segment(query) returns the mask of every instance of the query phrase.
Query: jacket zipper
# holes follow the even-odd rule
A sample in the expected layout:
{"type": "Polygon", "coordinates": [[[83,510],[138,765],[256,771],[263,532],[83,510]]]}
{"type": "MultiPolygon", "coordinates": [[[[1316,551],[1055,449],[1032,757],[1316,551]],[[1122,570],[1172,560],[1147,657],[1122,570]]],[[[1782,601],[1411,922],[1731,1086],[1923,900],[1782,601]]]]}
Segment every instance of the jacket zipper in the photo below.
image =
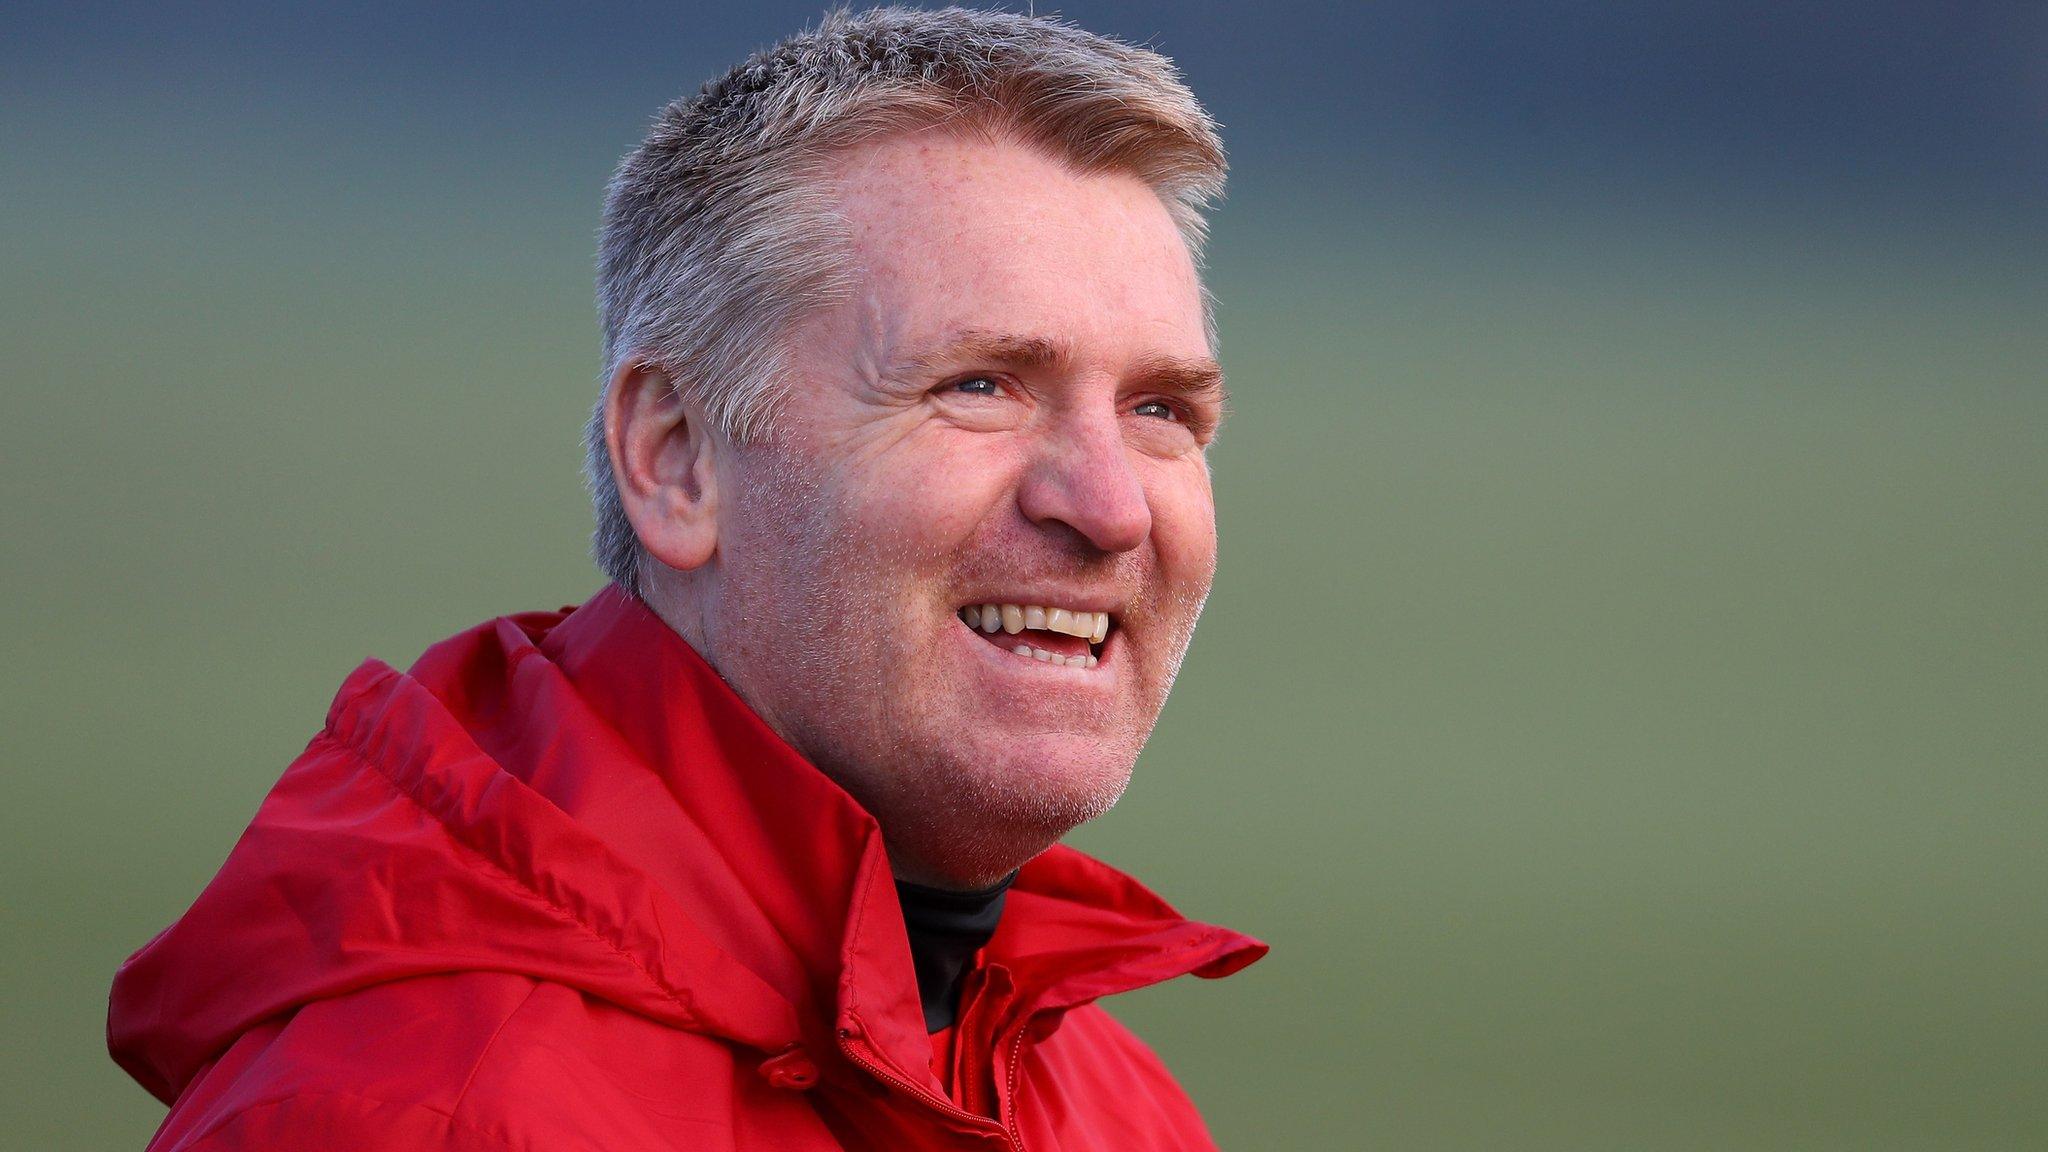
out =
{"type": "Polygon", "coordinates": [[[1019,1113],[1019,1101],[1018,1092],[1021,1064],[1021,1051],[1029,1025],[1028,1019],[1024,1027],[1020,1027],[1011,1045],[1007,1077],[1008,1086],[1007,1097],[1009,1114],[1007,1131],[1011,1142],[1017,1152],[1024,1152],[1024,1144],[1018,1119],[1019,1113]]]}
{"type": "MultiPolygon", "coordinates": [[[[859,1051],[854,1042],[858,1033],[852,1028],[842,1027],[837,1030],[840,1050],[853,1063],[880,1079],[945,1114],[984,1130],[994,1129],[1000,1132],[1017,1152],[1024,1152],[1021,1140],[1013,1130],[987,1118],[965,1110],[866,1056],[859,1051]]],[[[1015,1113],[1013,1096],[1012,1119],[1015,1113]]]]}

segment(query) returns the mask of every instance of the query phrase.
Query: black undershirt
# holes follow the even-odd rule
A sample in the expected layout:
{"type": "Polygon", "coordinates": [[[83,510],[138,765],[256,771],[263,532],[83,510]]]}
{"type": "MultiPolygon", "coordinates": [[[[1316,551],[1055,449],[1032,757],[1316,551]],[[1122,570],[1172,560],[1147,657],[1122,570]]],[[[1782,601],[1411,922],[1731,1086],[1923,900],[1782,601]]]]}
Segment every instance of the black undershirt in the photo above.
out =
{"type": "Polygon", "coordinates": [[[947,891],[897,880],[896,885],[907,930],[927,1031],[935,1033],[951,1026],[957,1015],[961,985],[977,951],[993,936],[1001,916],[1006,892],[1015,876],[1015,872],[990,888],[969,892],[947,891]]]}

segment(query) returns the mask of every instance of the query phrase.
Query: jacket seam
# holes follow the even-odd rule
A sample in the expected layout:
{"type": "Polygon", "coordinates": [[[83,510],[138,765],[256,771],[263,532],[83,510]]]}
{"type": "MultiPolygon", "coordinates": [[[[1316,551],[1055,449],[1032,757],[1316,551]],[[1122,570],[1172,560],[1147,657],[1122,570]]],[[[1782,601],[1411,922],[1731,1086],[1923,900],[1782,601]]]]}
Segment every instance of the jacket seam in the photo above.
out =
{"type": "Polygon", "coordinates": [[[702,1024],[699,1015],[690,1003],[660,980],[636,957],[608,936],[467,841],[432,807],[410,792],[372,759],[330,727],[327,732],[337,747],[373,773],[398,795],[417,808],[442,828],[461,852],[484,866],[488,873],[545,908],[559,919],[580,930],[620,957],[645,979],[663,998],[677,1005],[691,1021],[702,1024]]]}
{"type": "MultiPolygon", "coordinates": [[[[859,889],[855,906],[852,927],[852,940],[856,951],[865,939],[865,920],[870,896],[874,886],[868,873],[870,862],[864,855],[855,883],[859,889]]],[[[844,982],[845,992],[845,1006],[848,1014],[858,1014],[858,991],[857,982],[849,978],[844,982]]],[[[846,965],[849,976],[852,971],[852,965],[846,965]]]]}
{"type": "Polygon", "coordinates": [[[519,1003],[510,1010],[493,1030],[489,1038],[479,1051],[455,1096],[449,1104],[447,1114],[450,1120],[454,1120],[490,1053],[510,1023],[524,1008],[538,990],[541,982],[534,978],[519,1003]]]}

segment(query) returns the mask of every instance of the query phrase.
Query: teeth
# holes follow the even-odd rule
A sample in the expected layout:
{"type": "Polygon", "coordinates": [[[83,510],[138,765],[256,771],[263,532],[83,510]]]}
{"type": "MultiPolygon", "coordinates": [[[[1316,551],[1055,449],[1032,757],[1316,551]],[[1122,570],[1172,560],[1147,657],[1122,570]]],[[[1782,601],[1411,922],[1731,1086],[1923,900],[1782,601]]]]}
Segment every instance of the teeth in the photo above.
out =
{"type": "MultiPolygon", "coordinates": [[[[1109,613],[1038,605],[984,604],[966,606],[959,610],[959,617],[970,627],[992,635],[999,630],[1013,636],[1027,629],[1047,631],[1085,639],[1092,645],[1103,643],[1110,628],[1109,613]]],[[[1033,654],[1036,659],[1051,659],[1050,655],[1036,656],[1042,650],[1026,645],[1019,645],[1014,649],[1021,654],[1033,654]]],[[[1093,657],[1075,657],[1072,662],[1077,665],[1087,658],[1089,668],[1096,665],[1093,657]]]]}
{"type": "Polygon", "coordinates": [[[1019,644],[1010,649],[1015,655],[1059,666],[1093,669],[1099,665],[1099,658],[1092,654],[1079,654],[1071,656],[1065,656],[1029,645],[1019,644]]]}
{"type": "Polygon", "coordinates": [[[1090,638],[1099,626],[1106,631],[1106,614],[1060,609],[1052,609],[1048,611],[1047,630],[1083,638],[1090,638]]]}

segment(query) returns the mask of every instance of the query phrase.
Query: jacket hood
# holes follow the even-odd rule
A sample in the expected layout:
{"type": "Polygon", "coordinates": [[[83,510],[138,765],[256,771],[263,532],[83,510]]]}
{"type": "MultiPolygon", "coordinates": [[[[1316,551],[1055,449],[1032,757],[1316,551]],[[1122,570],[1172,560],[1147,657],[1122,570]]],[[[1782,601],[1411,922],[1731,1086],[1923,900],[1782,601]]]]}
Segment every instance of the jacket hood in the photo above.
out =
{"type": "MultiPolygon", "coordinates": [[[[768,1053],[820,1041],[820,1033],[857,1011],[865,1030],[909,1068],[926,1042],[908,948],[878,827],[857,803],[776,736],[694,651],[638,601],[613,587],[579,608],[495,619],[430,648],[407,674],[368,660],[343,682],[320,732],[279,780],[213,880],[186,914],[129,958],[113,982],[107,1037],[116,1062],[166,1103],[251,1026],[304,1005],[380,983],[454,971],[505,971],[562,984],[665,1024],[768,1053]]],[[[1019,989],[1019,1011],[1053,1011],[1186,972],[1219,977],[1257,959],[1264,944],[1183,918],[1133,880],[1072,850],[1056,846],[1021,871],[989,955],[1000,957],[1019,989]]]]}

